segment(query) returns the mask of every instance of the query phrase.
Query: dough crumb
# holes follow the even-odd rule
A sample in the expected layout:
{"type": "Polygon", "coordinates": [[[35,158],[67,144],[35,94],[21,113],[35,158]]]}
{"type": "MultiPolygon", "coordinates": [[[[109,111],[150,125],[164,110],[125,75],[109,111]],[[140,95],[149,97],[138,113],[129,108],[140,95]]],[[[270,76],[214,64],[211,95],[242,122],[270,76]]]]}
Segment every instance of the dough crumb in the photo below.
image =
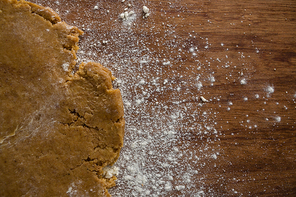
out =
{"type": "Polygon", "coordinates": [[[143,6],[143,18],[145,18],[149,17],[150,13],[149,14],[150,11],[148,7],[147,6],[143,6]]]}
{"type": "Polygon", "coordinates": [[[202,102],[209,102],[207,99],[202,96],[200,98],[202,102]]]}
{"type": "Polygon", "coordinates": [[[133,11],[127,12],[129,11],[126,11],[122,13],[118,16],[123,20],[128,20],[131,16],[135,14],[135,12],[133,11]]]}
{"type": "Polygon", "coordinates": [[[109,179],[113,177],[113,176],[117,176],[119,173],[119,168],[115,166],[105,166],[107,167],[103,168],[103,174],[105,178],[109,179]]]}

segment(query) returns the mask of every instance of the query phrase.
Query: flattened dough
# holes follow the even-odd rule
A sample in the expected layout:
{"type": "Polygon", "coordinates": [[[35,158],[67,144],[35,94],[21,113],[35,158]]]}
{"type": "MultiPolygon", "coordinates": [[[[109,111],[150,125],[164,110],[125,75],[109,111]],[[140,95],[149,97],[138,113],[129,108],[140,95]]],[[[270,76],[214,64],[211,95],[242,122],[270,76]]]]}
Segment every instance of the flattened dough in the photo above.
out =
{"type": "Polygon", "coordinates": [[[56,13],[49,8],[45,8],[25,1],[7,0],[0,0],[0,156],[0,196],[51,196],[110,196],[106,188],[114,186],[116,177],[107,179],[102,176],[103,167],[114,164],[118,157],[123,143],[124,128],[123,105],[120,90],[112,88],[112,82],[114,78],[109,70],[96,63],[81,64],[77,72],[72,72],[75,65],[78,37],[83,32],[63,22],[56,13]]]}

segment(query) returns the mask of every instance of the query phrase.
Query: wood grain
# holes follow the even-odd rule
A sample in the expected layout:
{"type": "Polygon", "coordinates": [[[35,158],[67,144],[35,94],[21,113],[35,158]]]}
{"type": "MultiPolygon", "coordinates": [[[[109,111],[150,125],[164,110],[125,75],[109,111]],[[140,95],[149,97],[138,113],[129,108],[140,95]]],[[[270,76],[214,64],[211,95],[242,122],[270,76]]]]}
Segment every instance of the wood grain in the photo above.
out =
{"type": "MultiPolygon", "coordinates": [[[[296,196],[296,133],[295,129],[296,117],[295,105],[296,93],[296,1],[290,0],[275,1],[271,0],[219,0],[213,1],[207,0],[161,1],[131,1],[134,9],[140,10],[144,3],[151,9],[151,16],[147,19],[135,18],[132,30],[118,25],[118,15],[127,5],[116,0],[102,1],[61,1],[57,4],[54,0],[40,0],[32,2],[58,9],[61,16],[66,22],[84,29],[85,33],[81,40],[81,49],[86,52],[83,58],[100,61],[105,58],[114,74],[124,80],[134,82],[135,79],[128,78],[126,70],[135,72],[133,76],[141,76],[147,79],[158,76],[160,85],[166,80],[171,86],[160,91],[152,91],[142,112],[127,110],[127,124],[133,127],[145,119],[145,114],[153,114],[156,107],[156,101],[168,107],[157,111],[164,116],[177,109],[173,101],[181,101],[178,106],[179,111],[181,105],[187,109],[184,117],[178,121],[176,128],[178,139],[177,145],[181,150],[184,144],[188,144],[187,150],[200,158],[196,167],[200,172],[192,177],[197,180],[202,180],[202,184],[207,196],[296,196]],[[140,67],[134,58],[141,58],[145,51],[140,49],[140,45],[150,49],[150,58],[169,61],[171,65],[166,65],[161,62],[153,62],[153,67],[140,67]],[[200,135],[199,129],[194,128],[197,121],[213,126],[218,131],[217,135],[200,135]],[[198,152],[205,146],[210,150],[219,150],[218,160],[213,161],[198,152]],[[108,39],[108,44],[104,47],[94,47],[91,43],[108,39]],[[122,63],[120,59],[130,60],[129,68],[112,66],[122,63]],[[198,89],[194,84],[198,75],[202,80],[202,89],[198,89]],[[199,96],[203,96],[210,101],[202,104],[199,96]],[[94,5],[99,5],[99,10],[93,10],[94,5]],[[195,54],[189,52],[193,46],[195,54]],[[131,56],[133,48],[137,50],[131,56]],[[275,90],[270,92],[268,86],[275,90]],[[215,81],[208,78],[214,76],[215,81]],[[105,10],[111,11],[108,15],[105,10]],[[122,34],[122,39],[117,38],[122,34]]],[[[137,89],[126,81],[129,86],[124,89],[131,98],[137,97],[137,89]]],[[[189,196],[175,189],[169,196],[189,196]]],[[[128,143],[131,134],[128,130],[126,136],[128,143]]],[[[148,90],[151,84],[142,86],[148,90]]],[[[197,162],[190,159],[191,166],[197,162]]],[[[135,127],[146,129],[139,125],[135,127]]],[[[122,184],[120,190],[125,190],[122,184]]]]}

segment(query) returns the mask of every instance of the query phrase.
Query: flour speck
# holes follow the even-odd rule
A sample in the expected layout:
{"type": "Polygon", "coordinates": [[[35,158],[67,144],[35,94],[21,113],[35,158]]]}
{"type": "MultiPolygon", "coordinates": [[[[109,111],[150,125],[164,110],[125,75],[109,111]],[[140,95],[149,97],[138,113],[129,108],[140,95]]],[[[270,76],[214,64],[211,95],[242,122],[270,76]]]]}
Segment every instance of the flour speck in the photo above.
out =
{"type": "Polygon", "coordinates": [[[244,78],[240,80],[241,85],[243,85],[247,84],[247,80],[244,78]]]}
{"type": "Polygon", "coordinates": [[[275,91],[273,86],[267,86],[265,89],[265,90],[267,93],[267,97],[270,97],[271,94],[275,92],[273,91],[275,91]]]}

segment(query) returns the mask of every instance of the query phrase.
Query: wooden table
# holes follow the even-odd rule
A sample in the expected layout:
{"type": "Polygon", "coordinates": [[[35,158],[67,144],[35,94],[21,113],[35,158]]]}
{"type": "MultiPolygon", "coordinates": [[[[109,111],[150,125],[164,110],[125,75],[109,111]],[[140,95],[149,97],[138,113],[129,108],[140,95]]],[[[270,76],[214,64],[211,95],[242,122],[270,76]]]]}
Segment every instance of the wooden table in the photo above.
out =
{"type": "Polygon", "coordinates": [[[125,105],[126,130],[125,143],[121,156],[117,164],[121,169],[117,186],[109,191],[114,196],[275,196],[296,196],[296,104],[296,0],[260,0],[256,1],[246,0],[183,0],[159,1],[153,0],[137,1],[127,0],[123,3],[118,0],[68,0],[31,0],[42,5],[51,7],[59,13],[63,20],[84,30],[85,34],[81,38],[80,44],[79,61],[97,61],[109,68],[118,79],[114,85],[121,89],[125,105]],[[124,20],[120,19],[120,13],[124,13],[125,9],[136,12],[124,20]],[[150,16],[143,19],[142,8],[145,4],[150,10],[150,16]]]}

